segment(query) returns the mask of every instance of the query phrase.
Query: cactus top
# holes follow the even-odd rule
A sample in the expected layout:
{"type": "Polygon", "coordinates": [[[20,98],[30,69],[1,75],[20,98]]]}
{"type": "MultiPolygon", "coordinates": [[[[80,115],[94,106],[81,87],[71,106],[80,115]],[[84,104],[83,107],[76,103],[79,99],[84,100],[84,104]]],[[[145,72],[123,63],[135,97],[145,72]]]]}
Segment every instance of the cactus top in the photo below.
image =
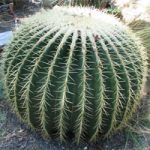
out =
{"type": "Polygon", "coordinates": [[[82,30],[89,29],[96,31],[98,30],[105,29],[107,30],[107,28],[115,27],[126,28],[120,21],[119,23],[119,19],[115,18],[115,17],[102,12],[98,10],[86,7],[63,7],[55,6],[52,10],[39,13],[34,17],[30,18],[33,22],[34,18],[36,21],[39,20],[42,22],[49,24],[53,23],[55,25],[63,27],[64,26],[69,26],[73,28],[82,30]]]}
{"type": "Polygon", "coordinates": [[[78,7],[67,7],[69,8],[63,7],[55,6],[53,10],[50,12],[55,16],[53,16],[55,20],[58,15],[59,17],[57,18],[60,23],[67,23],[76,27],[81,27],[85,29],[86,28],[91,28],[95,29],[99,26],[100,27],[102,27],[110,25],[115,26],[115,25],[122,26],[122,25],[117,19],[112,16],[95,9],[84,7],[86,8],[78,7]]]}

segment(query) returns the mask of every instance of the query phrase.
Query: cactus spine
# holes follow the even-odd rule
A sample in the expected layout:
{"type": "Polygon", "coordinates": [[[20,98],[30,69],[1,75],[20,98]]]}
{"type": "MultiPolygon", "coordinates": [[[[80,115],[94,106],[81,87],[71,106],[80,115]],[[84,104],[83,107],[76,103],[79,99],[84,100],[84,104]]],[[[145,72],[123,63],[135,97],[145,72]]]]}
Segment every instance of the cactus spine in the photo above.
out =
{"type": "Polygon", "coordinates": [[[124,27],[121,23],[111,16],[86,8],[74,7],[76,8],[68,7],[55,7],[54,9],[32,17],[30,21],[21,27],[20,31],[16,34],[13,41],[6,49],[6,55],[4,67],[6,78],[6,87],[10,99],[13,104],[15,109],[24,121],[34,128],[43,131],[44,134],[51,136],[56,132],[61,141],[65,141],[69,132],[73,133],[76,144],[85,138],[92,142],[96,140],[99,135],[110,135],[118,128],[122,126],[131,116],[133,111],[138,103],[142,89],[143,82],[145,78],[146,65],[144,55],[140,46],[135,42],[133,37],[126,27],[124,27]]]}

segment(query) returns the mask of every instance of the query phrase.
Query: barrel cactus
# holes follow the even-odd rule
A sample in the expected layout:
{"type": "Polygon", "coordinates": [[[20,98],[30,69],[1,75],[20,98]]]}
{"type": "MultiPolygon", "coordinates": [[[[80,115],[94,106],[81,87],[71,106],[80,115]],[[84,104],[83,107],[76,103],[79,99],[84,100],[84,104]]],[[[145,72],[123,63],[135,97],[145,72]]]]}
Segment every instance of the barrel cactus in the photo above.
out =
{"type": "Polygon", "coordinates": [[[61,141],[65,141],[70,133],[74,138],[75,142],[78,143],[85,139],[93,143],[100,136],[106,136],[110,135],[115,131],[123,126],[131,116],[137,105],[142,91],[145,78],[146,67],[144,50],[129,30],[117,20],[113,17],[101,12],[87,8],[74,7],[56,7],[47,12],[43,12],[34,16],[26,23],[22,25],[15,35],[11,43],[5,49],[5,55],[4,70],[6,78],[6,89],[11,102],[19,116],[32,127],[37,130],[50,137],[57,135],[61,141]]]}

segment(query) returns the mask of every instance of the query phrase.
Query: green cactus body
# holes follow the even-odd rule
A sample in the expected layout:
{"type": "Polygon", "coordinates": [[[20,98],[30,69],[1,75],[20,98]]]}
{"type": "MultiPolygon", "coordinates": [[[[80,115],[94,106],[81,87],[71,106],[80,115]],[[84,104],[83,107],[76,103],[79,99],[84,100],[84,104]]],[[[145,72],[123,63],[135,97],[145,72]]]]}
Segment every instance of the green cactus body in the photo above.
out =
{"type": "Polygon", "coordinates": [[[96,140],[98,136],[105,136],[109,135],[126,123],[129,117],[130,118],[133,111],[136,107],[140,98],[143,82],[144,84],[146,66],[144,53],[131,34],[120,22],[111,16],[89,8],[71,7],[55,7],[54,9],[32,17],[16,34],[11,44],[7,46],[4,68],[6,79],[6,88],[10,99],[15,109],[24,121],[34,128],[51,137],[54,133],[59,137],[61,141],[65,141],[69,132],[73,133],[76,144],[85,139],[91,142],[96,140]]]}

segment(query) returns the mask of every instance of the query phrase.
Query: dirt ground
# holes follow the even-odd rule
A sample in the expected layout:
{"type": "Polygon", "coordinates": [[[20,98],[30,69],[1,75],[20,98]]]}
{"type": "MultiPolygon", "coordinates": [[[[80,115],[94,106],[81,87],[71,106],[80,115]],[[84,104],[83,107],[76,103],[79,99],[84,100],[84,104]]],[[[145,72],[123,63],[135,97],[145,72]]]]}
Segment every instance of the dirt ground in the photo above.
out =
{"type": "MultiPolygon", "coordinates": [[[[99,142],[98,142],[93,145],[92,145],[85,143],[83,145],[77,146],[71,141],[67,143],[62,145],[59,141],[53,140],[49,141],[49,140],[43,138],[40,134],[36,133],[29,128],[23,123],[19,120],[19,119],[11,109],[6,99],[4,99],[2,94],[1,75],[0,77],[0,150],[150,150],[150,134],[145,133],[143,137],[143,135],[139,136],[140,140],[138,140],[134,137],[132,133],[128,132],[126,131],[129,129],[124,129],[123,131],[118,133],[114,135],[109,139],[104,140],[100,139],[99,142]]],[[[7,24],[9,26],[6,26],[0,27],[0,32],[4,31],[11,30],[15,27],[13,20],[12,22],[7,24]]],[[[146,100],[144,101],[149,101],[150,97],[149,91],[144,98],[146,100]]],[[[22,18],[24,17],[24,14],[20,12],[17,12],[19,17],[22,18]]],[[[150,89],[150,82],[148,82],[148,89],[150,89]]]]}

